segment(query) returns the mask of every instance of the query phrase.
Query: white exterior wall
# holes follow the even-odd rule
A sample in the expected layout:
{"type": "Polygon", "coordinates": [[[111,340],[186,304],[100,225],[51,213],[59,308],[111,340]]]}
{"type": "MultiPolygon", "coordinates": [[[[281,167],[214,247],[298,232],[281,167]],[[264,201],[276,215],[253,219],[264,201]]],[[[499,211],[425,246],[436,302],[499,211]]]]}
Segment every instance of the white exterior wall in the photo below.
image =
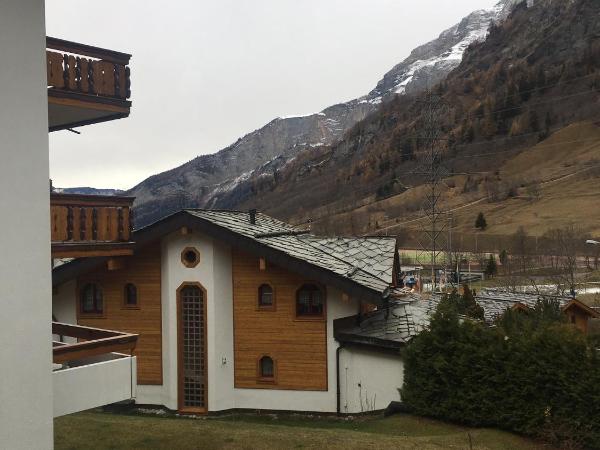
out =
{"type": "Polygon", "coordinates": [[[56,371],[52,373],[54,398],[53,415],[56,417],[130,399],[135,397],[136,357],[131,357],[124,355],[124,357],[56,371]]]}
{"type": "Polygon", "coordinates": [[[208,377],[208,405],[210,411],[234,408],[233,386],[232,272],[231,251],[229,247],[198,233],[184,235],[174,233],[163,239],[162,248],[162,317],[163,339],[163,387],[140,386],[138,390],[138,403],[158,403],[177,410],[177,290],[184,282],[198,282],[207,290],[207,355],[208,377]],[[195,247],[200,253],[200,262],[195,268],[186,268],[181,261],[181,252],[186,247],[195,247]],[[158,396],[163,401],[157,402],[158,396]]]}
{"type": "Polygon", "coordinates": [[[76,297],[76,280],[71,280],[55,288],[55,291],[53,295],[52,306],[52,314],[58,322],[70,324],[77,324],[77,315],[76,310],[77,306],[76,297]]]}
{"type": "MultiPolygon", "coordinates": [[[[57,287],[52,299],[52,315],[58,322],[77,325],[77,319],[76,284],[76,280],[71,280],[57,287]]],[[[64,342],[69,343],[77,342],[77,338],[68,337],[64,337],[64,342]]],[[[53,340],[58,340],[60,336],[53,335],[53,340]]]]}
{"type": "Polygon", "coordinates": [[[49,180],[48,115],[45,45],[44,0],[3,0],[0,5],[0,53],[2,60],[0,67],[0,192],[0,209],[3,213],[0,222],[0,303],[2,310],[0,317],[0,367],[4,368],[0,386],[0,446],[13,450],[24,449],[31,450],[52,448],[53,439],[51,335],[51,278],[49,180]]]}
{"type": "Polygon", "coordinates": [[[400,356],[375,350],[367,350],[354,347],[344,347],[340,354],[340,388],[341,394],[340,409],[342,413],[357,413],[381,410],[386,408],[391,401],[400,401],[399,389],[403,386],[404,365],[400,356]]]}

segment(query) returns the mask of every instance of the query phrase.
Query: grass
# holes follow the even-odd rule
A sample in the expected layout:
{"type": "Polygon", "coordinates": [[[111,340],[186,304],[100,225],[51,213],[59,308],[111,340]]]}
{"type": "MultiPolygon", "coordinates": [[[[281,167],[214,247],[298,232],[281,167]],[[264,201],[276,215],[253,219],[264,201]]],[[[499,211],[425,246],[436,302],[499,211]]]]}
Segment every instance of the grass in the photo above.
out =
{"type": "Polygon", "coordinates": [[[408,415],[397,415],[386,418],[372,416],[342,420],[335,418],[312,417],[288,415],[239,415],[223,417],[194,419],[190,418],[125,415],[97,412],[84,412],[55,419],[55,450],[140,449],[291,449],[295,448],[314,449],[437,449],[444,448],[469,449],[469,433],[472,439],[473,449],[491,449],[531,450],[546,448],[535,442],[506,432],[490,429],[473,429],[408,415]]]}

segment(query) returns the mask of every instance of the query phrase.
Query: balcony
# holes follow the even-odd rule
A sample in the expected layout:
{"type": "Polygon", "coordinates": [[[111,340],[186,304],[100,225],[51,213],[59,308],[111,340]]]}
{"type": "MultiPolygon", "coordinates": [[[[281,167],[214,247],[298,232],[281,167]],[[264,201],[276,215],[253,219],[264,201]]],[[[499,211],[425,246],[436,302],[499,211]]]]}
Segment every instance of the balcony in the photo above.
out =
{"type": "Polygon", "coordinates": [[[133,354],[137,341],[138,335],[53,322],[52,327],[53,339],[53,379],[54,417],[60,416],[101,406],[135,398],[136,358],[133,354]]]}
{"type": "Polygon", "coordinates": [[[84,195],[51,193],[51,230],[52,258],[105,257],[127,256],[133,254],[134,243],[130,241],[133,225],[133,217],[131,209],[134,197],[84,195]]]}
{"type": "Polygon", "coordinates": [[[62,130],[127,117],[130,111],[131,104],[129,100],[131,94],[130,71],[128,66],[131,55],[114,51],[54,38],[46,37],[46,45],[49,131],[62,130]]]}

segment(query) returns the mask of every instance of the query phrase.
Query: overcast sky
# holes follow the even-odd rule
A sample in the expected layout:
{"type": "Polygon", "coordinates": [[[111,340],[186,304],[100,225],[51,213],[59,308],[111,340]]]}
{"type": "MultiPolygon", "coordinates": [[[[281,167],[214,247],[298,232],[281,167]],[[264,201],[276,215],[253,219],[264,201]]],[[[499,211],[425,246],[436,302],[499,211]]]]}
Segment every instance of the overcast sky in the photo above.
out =
{"type": "Polygon", "coordinates": [[[86,186],[128,189],[151,175],[177,166],[199,155],[217,151],[276,117],[316,112],[330,105],[366,94],[388,70],[407,56],[413,48],[430,40],[474,10],[492,6],[497,0],[173,0],[105,0],[101,3],[78,0],[46,0],[47,35],[124,52],[131,53],[132,111],[129,118],[80,128],[81,136],[63,130],[50,134],[51,176],[56,187],[86,186]]]}

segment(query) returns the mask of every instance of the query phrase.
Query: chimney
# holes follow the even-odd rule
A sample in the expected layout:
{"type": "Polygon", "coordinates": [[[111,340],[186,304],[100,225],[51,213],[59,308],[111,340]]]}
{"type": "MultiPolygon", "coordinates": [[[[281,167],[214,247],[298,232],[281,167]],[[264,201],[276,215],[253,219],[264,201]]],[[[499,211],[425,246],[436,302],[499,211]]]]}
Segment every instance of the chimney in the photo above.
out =
{"type": "Polygon", "coordinates": [[[256,216],[257,210],[255,209],[251,209],[248,211],[249,215],[250,224],[255,225],[256,223],[256,216]]]}

